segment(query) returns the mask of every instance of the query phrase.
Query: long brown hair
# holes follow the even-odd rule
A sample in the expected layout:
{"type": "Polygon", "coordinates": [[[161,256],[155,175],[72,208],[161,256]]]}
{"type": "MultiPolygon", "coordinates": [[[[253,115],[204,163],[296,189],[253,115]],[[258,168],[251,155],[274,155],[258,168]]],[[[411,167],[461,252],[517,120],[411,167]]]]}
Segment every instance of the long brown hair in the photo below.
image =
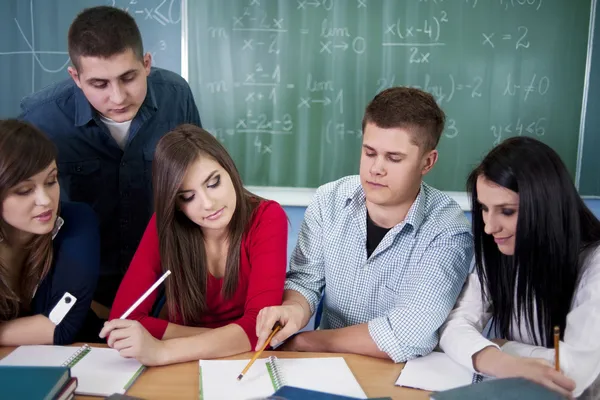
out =
{"type": "MultiPolygon", "coordinates": [[[[12,187],[45,169],[56,159],[57,153],[56,147],[51,140],[35,127],[25,122],[11,119],[0,121],[0,216],[2,211],[2,205],[12,187]]],[[[52,233],[41,235],[35,235],[25,248],[26,254],[25,260],[21,268],[19,283],[17,287],[11,287],[9,278],[10,274],[10,267],[6,265],[0,259],[0,321],[5,321],[18,317],[24,307],[28,306],[37,285],[46,275],[51,267],[53,254],[52,241],[52,233]]],[[[8,224],[0,218],[0,234],[3,239],[4,244],[11,246],[11,238],[8,234],[8,224]]]]}
{"type": "Polygon", "coordinates": [[[231,157],[219,141],[208,132],[199,127],[189,124],[183,124],[163,136],[156,147],[153,163],[153,186],[157,228],[159,239],[159,249],[163,271],[170,270],[172,274],[166,282],[166,297],[169,315],[172,319],[179,313],[185,325],[193,325],[198,323],[202,312],[206,310],[206,293],[208,272],[203,230],[182,212],[177,210],[177,195],[187,170],[201,156],[213,158],[230,175],[236,194],[236,207],[228,227],[228,247],[223,288],[224,298],[230,298],[237,288],[242,237],[248,227],[253,212],[261,199],[244,188],[240,175],[231,157]]]}

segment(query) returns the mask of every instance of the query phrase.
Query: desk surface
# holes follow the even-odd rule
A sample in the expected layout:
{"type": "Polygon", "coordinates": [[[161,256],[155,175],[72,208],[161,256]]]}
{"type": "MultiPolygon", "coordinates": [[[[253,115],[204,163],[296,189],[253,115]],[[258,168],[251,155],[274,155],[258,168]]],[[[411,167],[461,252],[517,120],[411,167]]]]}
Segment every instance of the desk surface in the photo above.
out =
{"type": "MultiPolygon", "coordinates": [[[[265,351],[261,356],[267,357],[271,355],[275,355],[280,358],[336,357],[343,356],[358,382],[368,397],[390,397],[394,399],[413,400],[429,400],[428,392],[394,386],[394,384],[404,364],[395,364],[391,361],[351,354],[284,352],[265,351]]],[[[147,399],[198,399],[199,383],[199,365],[196,361],[160,367],[152,367],[147,369],[136,381],[127,392],[128,395],[147,399]]],[[[0,359],[10,353],[15,347],[0,347],[0,359]]],[[[223,359],[250,359],[253,353],[245,353],[236,356],[228,357],[223,359]]],[[[75,399],[90,400],[97,398],[78,396],[75,399]]]]}

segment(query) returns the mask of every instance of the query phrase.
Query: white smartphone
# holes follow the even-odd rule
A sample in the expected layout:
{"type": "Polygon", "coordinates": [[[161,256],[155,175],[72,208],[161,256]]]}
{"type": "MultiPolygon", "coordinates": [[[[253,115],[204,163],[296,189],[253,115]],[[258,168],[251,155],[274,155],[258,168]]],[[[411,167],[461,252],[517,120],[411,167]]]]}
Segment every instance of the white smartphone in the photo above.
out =
{"type": "Polygon", "coordinates": [[[49,315],[49,319],[57,326],[63,319],[74,305],[77,300],[74,296],[67,292],[65,292],[63,296],[52,310],[49,315]]]}

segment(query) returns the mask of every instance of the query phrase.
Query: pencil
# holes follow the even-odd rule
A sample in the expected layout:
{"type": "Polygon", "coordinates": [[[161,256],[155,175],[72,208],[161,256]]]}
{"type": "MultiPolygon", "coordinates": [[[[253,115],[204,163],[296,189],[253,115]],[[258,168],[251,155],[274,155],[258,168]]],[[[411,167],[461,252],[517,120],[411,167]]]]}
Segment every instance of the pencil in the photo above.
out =
{"type": "Polygon", "coordinates": [[[137,307],[140,304],[170,275],[171,271],[167,270],[145,293],[119,318],[122,319],[126,319],[137,307]]]}
{"type": "Polygon", "coordinates": [[[255,353],[255,354],[240,374],[238,375],[237,380],[240,381],[255,361],[262,353],[267,346],[271,341],[273,337],[282,327],[281,323],[278,320],[274,325],[272,329],[272,331],[268,338],[265,342],[260,350],[255,353]]]}
{"type": "Polygon", "coordinates": [[[555,369],[556,371],[560,371],[559,352],[560,331],[560,330],[559,326],[555,326],[554,329],[554,340],[555,360],[555,369]]]}

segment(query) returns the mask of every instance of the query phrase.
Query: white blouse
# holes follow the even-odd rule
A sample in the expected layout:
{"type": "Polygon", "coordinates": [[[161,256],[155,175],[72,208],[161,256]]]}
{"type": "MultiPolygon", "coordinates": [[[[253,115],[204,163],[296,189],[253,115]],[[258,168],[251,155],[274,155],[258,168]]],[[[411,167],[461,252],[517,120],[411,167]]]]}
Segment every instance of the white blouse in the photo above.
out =
{"type": "MultiPolygon", "coordinates": [[[[576,382],[575,397],[580,395],[600,376],[600,251],[597,247],[585,260],[573,299],[572,305],[567,317],[564,339],[559,345],[560,365],[562,372],[576,382]]],[[[491,303],[482,300],[482,290],[476,272],[471,272],[456,304],[440,331],[440,348],[458,363],[475,372],[472,357],[476,353],[488,346],[499,347],[481,335],[491,317],[491,303]]],[[[517,326],[516,318],[513,318],[511,333],[516,340],[508,342],[500,349],[504,352],[515,356],[545,359],[554,364],[554,349],[533,345],[534,340],[528,332],[526,327],[517,326]]]]}

